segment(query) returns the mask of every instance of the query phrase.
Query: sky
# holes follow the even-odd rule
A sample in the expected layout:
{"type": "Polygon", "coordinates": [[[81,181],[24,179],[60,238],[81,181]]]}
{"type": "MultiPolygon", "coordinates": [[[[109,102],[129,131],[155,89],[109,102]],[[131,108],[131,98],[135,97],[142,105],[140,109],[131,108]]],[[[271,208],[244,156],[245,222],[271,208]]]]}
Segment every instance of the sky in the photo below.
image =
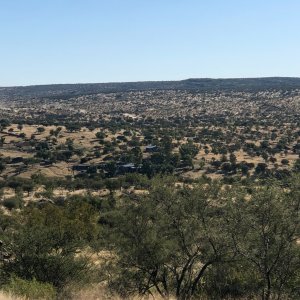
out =
{"type": "Polygon", "coordinates": [[[291,76],[300,77],[300,0],[294,0],[0,0],[0,86],[7,86],[64,83],[115,82],[160,80],[178,80],[190,78],[227,78],[246,77],[291,76]]]}

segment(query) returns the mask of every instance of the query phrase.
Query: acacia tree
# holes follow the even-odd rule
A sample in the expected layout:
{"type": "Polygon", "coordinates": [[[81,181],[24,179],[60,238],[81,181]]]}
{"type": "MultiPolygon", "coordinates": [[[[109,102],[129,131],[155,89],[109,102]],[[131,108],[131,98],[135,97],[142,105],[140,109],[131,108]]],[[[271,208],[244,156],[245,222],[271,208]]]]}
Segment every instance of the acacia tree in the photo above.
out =
{"type": "Polygon", "coordinates": [[[222,217],[222,207],[212,204],[221,192],[220,187],[213,185],[209,187],[202,185],[193,190],[185,188],[177,190],[173,188],[174,182],[164,183],[156,183],[148,196],[126,199],[125,204],[115,218],[115,229],[113,239],[114,250],[118,258],[118,273],[111,285],[126,297],[131,293],[150,294],[155,291],[163,297],[174,295],[179,299],[189,299],[200,293],[202,280],[207,270],[215,264],[221,262],[230,261],[234,258],[235,254],[230,244],[230,240],[223,231],[222,217]]]}
{"type": "Polygon", "coordinates": [[[299,208],[300,198],[297,199],[288,194],[277,187],[270,186],[257,188],[250,200],[241,199],[233,203],[229,220],[230,225],[229,229],[237,252],[243,260],[247,261],[253,270],[253,277],[257,276],[259,279],[261,296],[263,300],[267,300],[274,296],[279,300],[283,294],[290,296],[288,288],[289,284],[294,277],[299,267],[300,252],[296,242],[299,236],[299,208]]]}

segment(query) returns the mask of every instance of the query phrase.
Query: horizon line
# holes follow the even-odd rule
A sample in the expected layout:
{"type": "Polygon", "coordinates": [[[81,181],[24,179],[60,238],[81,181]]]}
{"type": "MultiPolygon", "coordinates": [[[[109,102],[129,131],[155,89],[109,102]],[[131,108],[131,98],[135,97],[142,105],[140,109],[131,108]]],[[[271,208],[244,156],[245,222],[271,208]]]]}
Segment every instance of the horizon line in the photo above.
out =
{"type": "Polygon", "coordinates": [[[295,76],[259,76],[257,77],[192,77],[184,79],[174,80],[151,80],[129,81],[123,81],[91,82],[85,82],[63,83],[49,83],[35,84],[15,85],[1,86],[0,84],[0,88],[8,88],[27,87],[44,86],[65,85],[78,85],[99,84],[122,84],[137,83],[170,82],[178,82],[190,80],[233,80],[254,79],[300,79],[300,75],[299,77],[295,76]]]}

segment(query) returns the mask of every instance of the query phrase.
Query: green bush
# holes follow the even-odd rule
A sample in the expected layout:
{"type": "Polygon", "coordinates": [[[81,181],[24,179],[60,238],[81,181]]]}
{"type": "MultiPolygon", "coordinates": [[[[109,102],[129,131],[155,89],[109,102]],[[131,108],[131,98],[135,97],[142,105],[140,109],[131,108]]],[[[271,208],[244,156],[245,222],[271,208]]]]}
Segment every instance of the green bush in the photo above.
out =
{"type": "Polygon", "coordinates": [[[35,279],[41,282],[47,282],[60,289],[67,283],[71,281],[80,281],[86,274],[90,267],[89,261],[87,257],[77,256],[78,251],[86,246],[96,238],[98,226],[97,225],[98,217],[91,206],[86,203],[81,203],[74,201],[71,203],[66,203],[64,208],[48,204],[41,208],[31,208],[27,207],[18,214],[19,223],[10,234],[10,251],[14,259],[7,261],[3,264],[3,269],[9,274],[13,274],[20,278],[27,279],[35,279]]]}
{"type": "Polygon", "coordinates": [[[48,283],[42,283],[35,280],[36,279],[30,280],[24,280],[17,277],[13,277],[8,284],[6,284],[3,288],[4,291],[9,293],[15,296],[19,296],[34,300],[36,299],[51,300],[56,298],[56,291],[54,287],[50,284],[48,283]]]}
{"type": "Polygon", "coordinates": [[[20,208],[23,206],[23,199],[21,197],[15,196],[17,197],[14,197],[3,200],[3,206],[10,210],[20,208]]]}

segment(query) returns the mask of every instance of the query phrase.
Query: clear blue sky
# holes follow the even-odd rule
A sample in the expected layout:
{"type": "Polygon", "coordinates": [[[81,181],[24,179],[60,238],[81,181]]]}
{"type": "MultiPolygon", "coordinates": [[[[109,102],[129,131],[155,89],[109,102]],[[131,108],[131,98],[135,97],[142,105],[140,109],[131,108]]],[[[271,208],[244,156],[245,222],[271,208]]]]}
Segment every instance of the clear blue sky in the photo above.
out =
{"type": "Polygon", "coordinates": [[[174,80],[199,77],[247,77],[270,76],[300,76],[300,0],[295,0],[0,0],[0,86],[57,83],[164,80],[174,80]]]}

